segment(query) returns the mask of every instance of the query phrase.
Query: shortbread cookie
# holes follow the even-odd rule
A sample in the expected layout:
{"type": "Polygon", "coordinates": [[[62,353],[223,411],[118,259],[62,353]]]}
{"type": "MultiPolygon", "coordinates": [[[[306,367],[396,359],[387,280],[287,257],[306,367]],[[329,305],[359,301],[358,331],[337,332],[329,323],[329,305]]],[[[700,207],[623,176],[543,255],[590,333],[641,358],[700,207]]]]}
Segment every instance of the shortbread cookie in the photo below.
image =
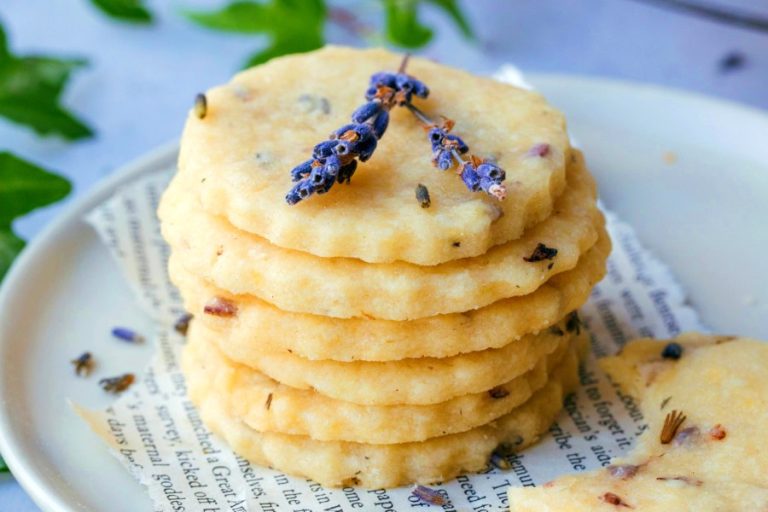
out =
{"type": "Polygon", "coordinates": [[[642,401],[642,409],[649,428],[639,439],[637,448],[625,458],[600,471],[560,478],[540,488],[513,489],[509,491],[511,512],[536,511],[624,510],[629,509],[645,511],[694,510],[698,512],[765,510],[768,506],[768,453],[763,445],[768,424],[768,344],[750,339],[689,334],[674,340],[679,345],[668,346],[667,342],[648,340],[633,341],[617,356],[604,359],[601,364],[617,382],[642,401]],[[670,421],[677,417],[685,417],[680,425],[670,421]]]}
{"type": "Polygon", "coordinates": [[[545,385],[552,369],[567,357],[577,358],[578,343],[564,337],[555,351],[541,360],[528,372],[490,391],[461,396],[439,404],[421,405],[366,406],[328,398],[311,390],[301,390],[281,384],[248,367],[230,361],[210,342],[194,331],[184,352],[183,369],[189,386],[214,386],[220,399],[229,402],[230,411],[255,430],[307,436],[317,440],[347,441],[378,444],[389,444],[418,441],[447,434],[462,432],[487,423],[507,414],[530,398],[533,393],[545,385]]]}
{"type": "Polygon", "coordinates": [[[493,248],[487,254],[428,267],[407,263],[371,264],[348,258],[321,258],[297,251],[278,248],[262,238],[239,231],[226,222],[202,211],[187,183],[177,177],[164,194],[159,211],[163,234],[170,244],[174,254],[189,271],[232,293],[253,295],[283,310],[335,317],[370,317],[393,320],[407,320],[442,314],[472,310],[502,299],[531,293],[554,275],[573,269],[581,255],[594,245],[603,221],[595,202],[595,184],[582,162],[569,167],[567,190],[557,202],[557,209],[551,217],[527,231],[521,238],[493,248]],[[552,258],[530,260],[541,243],[558,251],[552,258]]]}
{"type": "MultiPolygon", "coordinates": [[[[755,485],[729,479],[727,474],[721,479],[704,480],[681,473],[681,467],[675,457],[652,458],[637,470],[635,465],[618,464],[599,471],[564,477],[538,488],[511,488],[509,492],[510,512],[613,512],[620,511],[661,512],[680,511],[703,512],[748,512],[765,510],[768,505],[768,485],[755,485]],[[623,478],[627,473],[634,473],[631,477],[623,478]]],[[[707,464],[706,459],[702,459],[700,464],[707,464]]]]}
{"type": "Polygon", "coordinates": [[[414,482],[427,483],[447,480],[463,472],[477,471],[486,468],[492,451],[502,444],[521,449],[535,442],[548,428],[560,410],[564,396],[578,385],[577,366],[574,358],[569,358],[554,371],[551,380],[528,401],[510,413],[489,424],[461,433],[437,437],[421,442],[381,445],[334,441],[317,441],[305,436],[259,432],[248,427],[227,408],[214,387],[202,385],[189,388],[189,396],[199,408],[202,419],[211,430],[223,437],[234,451],[255,463],[275,468],[287,473],[310,478],[326,486],[344,486],[351,485],[373,488],[393,487],[414,482]]]}
{"type": "Polygon", "coordinates": [[[195,315],[196,321],[215,331],[231,345],[238,345],[238,353],[287,351],[307,359],[386,361],[422,357],[444,358],[464,353],[500,347],[528,333],[535,333],[554,324],[568,313],[580,307],[587,299],[593,286],[603,278],[611,243],[603,230],[600,239],[580,260],[574,269],[555,276],[529,295],[503,300],[473,311],[438,316],[403,322],[371,319],[337,319],[305,314],[285,312],[263,301],[247,295],[231,295],[221,291],[189,273],[173,256],[169,268],[172,281],[178,286],[188,311],[195,315]],[[237,315],[224,318],[204,313],[205,305],[215,297],[223,297],[238,307],[237,315]]]}
{"type": "Polygon", "coordinates": [[[536,335],[527,335],[500,348],[468,353],[446,358],[421,358],[382,362],[317,360],[311,361],[287,352],[268,353],[249,350],[239,353],[240,348],[228,344],[228,340],[194,323],[190,327],[190,332],[203,331],[200,335],[213,342],[231,360],[255,369],[277,381],[295,388],[312,389],[330,398],[365,405],[383,405],[406,404],[422,405],[440,403],[462,395],[483,392],[510,381],[532,369],[538,361],[555,350],[563,337],[572,337],[566,326],[570,326],[572,331],[581,330],[575,322],[562,321],[555,329],[543,331],[536,335]]]}
{"type": "Polygon", "coordinates": [[[327,257],[351,257],[378,263],[400,260],[425,265],[484,254],[490,247],[519,237],[524,230],[550,216],[554,200],[563,189],[565,164],[569,154],[569,143],[563,116],[547,104],[541,95],[414,57],[406,70],[426,83],[432,91],[428,100],[414,102],[429,113],[446,115],[456,121],[455,130],[478,156],[495,158],[506,171],[508,196],[501,202],[481,194],[469,192],[453,171],[443,172],[432,166],[430,145],[423,128],[404,107],[393,110],[388,129],[370,160],[360,165],[349,186],[336,186],[328,193],[289,207],[284,198],[291,186],[290,169],[309,158],[313,147],[349,120],[351,113],[363,103],[370,75],[380,71],[396,71],[403,56],[382,50],[362,50],[328,47],[320,51],[275,59],[264,65],[240,73],[230,83],[207,92],[207,114],[203,120],[190,114],[181,142],[180,171],[197,184],[194,192],[208,212],[226,217],[234,226],[265,238],[276,245],[327,257]],[[428,186],[433,205],[422,209],[413,192],[418,183],[428,186]],[[530,149],[548,143],[547,155],[530,149]]]}

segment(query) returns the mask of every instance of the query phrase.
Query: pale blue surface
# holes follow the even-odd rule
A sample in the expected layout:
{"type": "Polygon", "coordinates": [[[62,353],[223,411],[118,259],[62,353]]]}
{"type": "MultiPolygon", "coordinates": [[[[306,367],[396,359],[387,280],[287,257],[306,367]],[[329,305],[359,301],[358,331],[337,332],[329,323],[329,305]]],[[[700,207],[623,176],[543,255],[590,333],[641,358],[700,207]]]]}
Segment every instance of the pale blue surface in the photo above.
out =
{"type": "MultiPolygon", "coordinates": [[[[75,195],[80,194],[118,166],[156,146],[178,136],[185,115],[195,93],[226,80],[252,50],[260,46],[259,38],[208,32],[189,24],[176,13],[181,6],[215,6],[223,2],[197,0],[151,1],[160,21],[149,29],[113,23],[87,6],[86,0],[2,0],[0,14],[15,51],[84,56],[92,62],[89,70],[79,73],[67,93],[66,103],[97,130],[97,138],[70,145],[56,140],[40,140],[27,131],[0,121],[0,146],[69,176],[75,184],[75,195]]],[[[486,73],[507,60],[527,70],[601,75],[656,83],[694,90],[768,108],[768,35],[658,8],[635,0],[465,0],[480,41],[474,46],[466,45],[443,17],[428,13],[427,19],[440,27],[439,38],[424,52],[442,61],[486,73]],[[729,52],[738,51],[746,58],[744,68],[727,73],[719,71],[718,62],[729,52]]],[[[38,510],[9,476],[0,476],[0,512],[26,512],[38,510]]],[[[33,214],[18,224],[22,235],[30,237],[57,212],[59,206],[33,214]]],[[[719,0],[722,5],[740,6],[768,17],[768,3],[764,0],[719,0]]],[[[330,41],[357,45],[360,41],[335,27],[328,32],[330,41]]],[[[346,1],[345,5],[361,4],[365,19],[377,21],[378,3],[346,1]]]]}

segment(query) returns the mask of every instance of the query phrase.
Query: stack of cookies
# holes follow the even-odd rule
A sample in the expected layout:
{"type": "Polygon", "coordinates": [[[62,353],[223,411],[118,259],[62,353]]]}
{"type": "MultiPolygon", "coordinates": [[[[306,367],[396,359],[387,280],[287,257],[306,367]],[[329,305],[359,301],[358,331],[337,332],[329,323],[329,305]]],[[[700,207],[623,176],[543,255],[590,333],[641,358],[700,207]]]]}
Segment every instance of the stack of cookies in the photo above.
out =
{"type": "Polygon", "coordinates": [[[595,186],[579,153],[570,147],[563,118],[537,94],[414,58],[407,71],[431,86],[431,93],[418,108],[451,117],[465,142],[506,170],[506,199],[468,190],[455,172],[434,168],[425,130],[405,108],[392,110],[388,129],[371,159],[360,165],[350,183],[290,206],[284,199],[291,186],[291,172],[321,138],[344,122],[360,102],[370,74],[399,67],[401,57],[383,50],[328,49],[279,59],[237,75],[230,83],[207,92],[203,106],[189,116],[182,141],[179,170],[162,199],[159,210],[164,236],[171,246],[170,273],[193,317],[184,358],[189,394],[207,425],[247,459],[332,486],[390,487],[415,482],[429,483],[485,468],[493,454],[524,448],[546,431],[576,381],[577,367],[587,338],[575,312],[604,274],[610,243],[597,207],[595,186]]]}

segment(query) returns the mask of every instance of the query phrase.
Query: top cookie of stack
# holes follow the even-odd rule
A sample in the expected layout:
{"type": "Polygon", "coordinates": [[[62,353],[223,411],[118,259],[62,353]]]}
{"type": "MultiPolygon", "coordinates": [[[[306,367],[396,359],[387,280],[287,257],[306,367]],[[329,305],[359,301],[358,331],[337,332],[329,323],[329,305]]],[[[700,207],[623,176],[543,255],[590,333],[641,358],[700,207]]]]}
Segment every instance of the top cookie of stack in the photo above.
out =
{"type": "Polygon", "coordinates": [[[442,171],[433,166],[429,134],[407,108],[393,107],[389,124],[371,159],[361,162],[349,185],[341,184],[289,206],[284,198],[292,187],[291,170],[306,159],[327,134],[344,125],[361,102],[370,74],[398,69],[402,58],[387,52],[332,48],[280,59],[238,75],[231,83],[208,92],[205,116],[189,118],[182,142],[179,171],[162,198],[159,210],[163,234],[171,246],[170,275],[194,317],[183,363],[189,394],[207,425],[247,459],[331,485],[393,486],[411,482],[433,482],[484,468],[493,452],[526,447],[551,425],[565,394],[576,384],[578,363],[587,339],[575,313],[604,273],[610,244],[596,201],[596,188],[580,154],[569,146],[563,118],[538,95],[418,59],[410,61],[406,72],[431,86],[429,97],[413,103],[430,116],[447,115],[456,122],[456,132],[479,156],[493,160],[506,171],[506,199],[470,191],[454,170],[442,171]],[[418,183],[428,187],[432,204],[424,209],[414,194],[418,183]]]}
{"type": "Polygon", "coordinates": [[[372,263],[403,261],[421,265],[432,265],[485,253],[491,247],[518,238],[524,230],[551,215],[555,198],[564,190],[569,143],[563,116],[547,104],[540,95],[414,57],[408,64],[408,72],[430,86],[429,98],[418,103],[423,110],[448,116],[456,122],[457,131],[472,149],[483,150],[483,156],[494,158],[507,173],[508,195],[502,202],[468,192],[461,180],[436,170],[430,163],[430,150],[426,132],[406,109],[393,109],[388,129],[371,160],[358,167],[353,186],[337,186],[332,192],[294,206],[286,205],[284,198],[291,185],[290,169],[308,158],[315,144],[342,125],[363,101],[362,95],[372,73],[397,69],[403,57],[383,50],[358,50],[330,47],[311,54],[275,60],[263,66],[240,73],[231,82],[207,92],[209,108],[204,122],[188,122],[183,135],[179,165],[182,174],[195,184],[203,208],[210,214],[222,216],[238,229],[258,235],[278,247],[306,252],[317,256],[355,258],[372,263]],[[419,182],[429,188],[434,208],[422,209],[413,194],[419,182]],[[528,152],[540,143],[550,145],[546,159],[528,152]]]}

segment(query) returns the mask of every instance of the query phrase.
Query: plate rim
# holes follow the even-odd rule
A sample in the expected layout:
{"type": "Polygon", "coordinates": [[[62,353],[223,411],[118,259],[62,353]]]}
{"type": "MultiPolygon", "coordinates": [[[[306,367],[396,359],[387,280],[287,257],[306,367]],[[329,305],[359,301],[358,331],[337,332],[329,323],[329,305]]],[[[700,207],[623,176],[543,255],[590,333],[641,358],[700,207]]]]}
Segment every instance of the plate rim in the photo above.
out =
{"type": "MultiPolygon", "coordinates": [[[[5,350],[9,350],[3,340],[9,328],[13,297],[25,288],[23,282],[26,275],[34,269],[35,262],[57,232],[64,230],[73,223],[82,221],[85,214],[110,196],[122,185],[144,174],[158,170],[161,163],[173,158],[178,149],[178,140],[172,140],[161,145],[128,163],[97,183],[82,195],[66,205],[56,217],[35,236],[13,263],[0,288],[0,358],[4,358],[5,350]]],[[[45,486],[46,475],[37,471],[31,461],[25,460],[23,451],[13,448],[20,445],[19,434],[13,427],[11,419],[12,412],[8,407],[3,379],[0,379],[0,453],[11,471],[12,476],[35,503],[45,512],[77,512],[58,493],[45,486]]]]}
{"type": "MultiPolygon", "coordinates": [[[[0,359],[8,349],[3,341],[10,329],[11,305],[14,296],[24,289],[24,277],[35,268],[35,263],[58,232],[64,230],[74,222],[81,222],[85,213],[108,198],[117,188],[141,175],[159,170],[161,164],[173,159],[179,148],[178,138],[151,150],[117,169],[108,176],[100,180],[64,207],[28,244],[12,265],[0,288],[0,359]]],[[[47,476],[36,470],[31,460],[25,460],[24,451],[15,449],[20,445],[18,431],[14,428],[2,378],[0,380],[0,452],[11,470],[14,478],[35,503],[45,512],[77,512],[75,508],[58,493],[46,486],[47,476]]],[[[639,88],[651,93],[672,97],[678,101],[703,103],[716,108],[732,110],[768,125],[768,110],[729,99],[722,98],[695,91],[638,81],[581,74],[533,73],[526,73],[526,78],[535,84],[576,83],[584,85],[589,84],[634,90],[639,88]]]]}

